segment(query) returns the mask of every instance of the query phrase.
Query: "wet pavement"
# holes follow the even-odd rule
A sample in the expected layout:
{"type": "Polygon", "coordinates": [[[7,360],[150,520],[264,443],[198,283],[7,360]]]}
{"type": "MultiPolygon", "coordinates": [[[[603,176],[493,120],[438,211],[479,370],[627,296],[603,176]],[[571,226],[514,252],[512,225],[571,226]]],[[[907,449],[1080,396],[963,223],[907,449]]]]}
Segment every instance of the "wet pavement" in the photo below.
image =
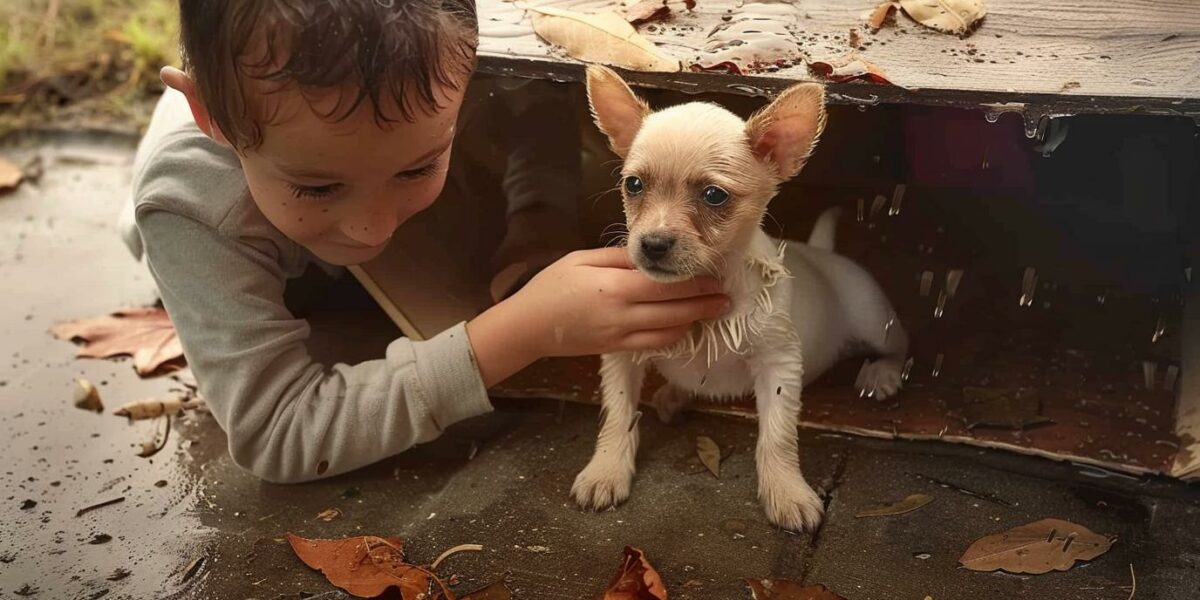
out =
{"type": "MultiPolygon", "coordinates": [[[[29,141],[4,151],[12,159],[41,153],[47,170],[41,181],[0,198],[0,453],[0,598],[342,598],[317,574],[297,561],[281,536],[332,537],[369,534],[404,537],[410,560],[425,564],[458,543],[483,544],[483,552],[455,554],[438,571],[457,577],[456,593],[466,592],[507,574],[518,599],[594,599],[615,571],[627,543],[644,549],[676,599],[749,599],[741,578],[785,578],[825,585],[850,600],[1003,598],[1104,599],[1191,599],[1200,596],[1200,489],[1167,479],[1138,479],[1069,464],[944,444],[877,441],[808,432],[802,436],[804,474],[827,497],[827,523],[814,535],[794,535],[769,527],[754,496],[753,422],[693,414],[671,427],[644,418],[639,471],[632,500],[613,512],[581,513],[567,498],[571,482],[590,454],[596,428],[597,408],[536,401],[504,402],[496,413],[456,426],[436,442],[354,473],[305,485],[283,486],[259,482],[232,464],[217,425],[203,412],[178,418],[166,449],[150,459],[136,457],[136,447],[154,433],[152,425],[81,411],[71,406],[73,378],[94,381],[108,410],[126,401],[175,393],[182,385],[171,378],[138,379],[128,361],[77,360],[73,346],[46,333],[53,323],[154,303],[153,283],[127,253],[113,227],[127,190],[133,142],[124,138],[62,137],[29,141]],[[974,539],[1046,517],[1066,519],[1119,538],[1109,553],[1067,572],[1028,576],[970,572],[956,562],[974,539]],[[913,492],[932,495],[934,503],[901,517],[854,518],[859,511],[902,499],[913,492]],[[695,459],[693,439],[704,434],[733,451],[716,480],[695,459]],[[343,516],[327,523],[315,517],[326,508],[339,508],[343,516]],[[123,501],[77,515],[82,508],[118,498],[123,501]]],[[[342,302],[315,324],[314,346],[372,356],[395,332],[381,311],[342,302]]]]}

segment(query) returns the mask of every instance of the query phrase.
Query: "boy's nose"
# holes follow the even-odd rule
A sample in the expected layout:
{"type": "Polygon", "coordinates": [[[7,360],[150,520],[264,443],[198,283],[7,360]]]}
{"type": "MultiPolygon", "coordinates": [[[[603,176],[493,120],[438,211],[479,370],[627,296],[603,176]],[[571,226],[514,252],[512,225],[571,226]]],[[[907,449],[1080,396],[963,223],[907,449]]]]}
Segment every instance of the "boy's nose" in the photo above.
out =
{"type": "Polygon", "coordinates": [[[344,226],[344,233],[354,241],[367,246],[378,246],[389,241],[398,225],[396,216],[381,214],[367,215],[344,226]]]}

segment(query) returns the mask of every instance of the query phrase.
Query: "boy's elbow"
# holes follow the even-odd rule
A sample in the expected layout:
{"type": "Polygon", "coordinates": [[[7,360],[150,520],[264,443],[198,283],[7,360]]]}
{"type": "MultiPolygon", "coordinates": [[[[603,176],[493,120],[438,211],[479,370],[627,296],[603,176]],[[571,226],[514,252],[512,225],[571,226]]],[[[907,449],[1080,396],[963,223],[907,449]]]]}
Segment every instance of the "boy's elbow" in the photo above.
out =
{"type": "Polygon", "coordinates": [[[305,467],[303,453],[283,439],[259,439],[260,436],[231,431],[229,435],[229,452],[235,464],[263,481],[280,484],[303,483],[321,478],[325,470],[319,464],[310,469],[305,467]]]}

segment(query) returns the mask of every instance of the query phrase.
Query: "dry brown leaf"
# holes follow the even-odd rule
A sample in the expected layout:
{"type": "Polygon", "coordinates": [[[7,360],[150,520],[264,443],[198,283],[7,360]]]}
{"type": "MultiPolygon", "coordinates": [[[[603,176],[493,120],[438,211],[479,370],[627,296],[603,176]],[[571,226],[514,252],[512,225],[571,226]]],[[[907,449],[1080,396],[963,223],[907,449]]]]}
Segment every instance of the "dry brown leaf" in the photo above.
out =
{"type": "Polygon", "coordinates": [[[402,539],[367,536],[339,539],[307,539],[288,533],[287,538],[296,555],[308,566],[321,571],[331,583],[353,596],[367,598],[379,596],[392,587],[399,589],[403,598],[425,597],[432,582],[435,595],[428,600],[455,600],[454,594],[430,570],[404,562],[402,539]]]}
{"type": "Polygon", "coordinates": [[[100,397],[98,391],[92,383],[85,379],[77,379],[73,399],[74,407],[81,409],[91,411],[98,413],[102,412],[104,408],[100,397]]]}
{"type": "Polygon", "coordinates": [[[113,415],[125,417],[132,421],[154,418],[162,416],[172,416],[186,410],[198,408],[204,404],[203,400],[197,399],[188,399],[181,397],[174,397],[161,400],[155,399],[149,399],[130,402],[115,409],[113,415]]]}
{"type": "Polygon", "coordinates": [[[24,172],[19,166],[5,159],[0,158],[0,193],[10,191],[16,188],[24,178],[24,172]]]}
{"type": "Polygon", "coordinates": [[[667,600],[667,592],[661,578],[649,563],[642,551],[627,545],[624,551],[624,561],[621,567],[610,583],[601,600],[667,600]]]}
{"type": "Polygon", "coordinates": [[[678,60],[667,55],[651,42],[642,36],[622,17],[613,12],[604,12],[589,14],[543,6],[530,8],[534,13],[532,20],[534,31],[548,43],[563,48],[571,57],[585,62],[596,63],[638,71],[667,72],[676,72],[680,70],[680,64],[678,60]]]}
{"type": "Polygon", "coordinates": [[[921,24],[936,30],[959,35],[967,33],[987,14],[982,0],[898,0],[902,8],[908,15],[921,24]]]}
{"type": "Polygon", "coordinates": [[[971,570],[988,572],[1000,570],[1016,574],[1042,574],[1053,570],[1066,571],[1078,561],[1091,560],[1107,552],[1115,541],[1113,537],[1097,534],[1082,526],[1066,521],[1051,518],[1038,521],[979,539],[969,547],[959,560],[960,564],[971,570]]]}
{"type": "Polygon", "coordinates": [[[317,514],[315,518],[317,520],[321,520],[325,522],[330,522],[342,516],[342,511],[338,508],[332,507],[324,510],[317,514]]]}
{"type": "Polygon", "coordinates": [[[868,19],[868,26],[872,33],[879,31],[883,26],[897,5],[893,0],[888,0],[879,5],[870,15],[868,19]]]}
{"type": "Polygon", "coordinates": [[[923,494],[911,494],[903,500],[897,503],[879,508],[860,512],[854,516],[858,518],[884,516],[892,516],[899,515],[914,511],[933,501],[933,497],[923,494]]]}
{"type": "Polygon", "coordinates": [[[156,425],[152,437],[143,441],[138,449],[138,456],[144,458],[148,458],[152,457],[165,448],[171,432],[171,421],[169,417],[162,419],[165,422],[161,436],[156,425]]]}
{"type": "Polygon", "coordinates": [[[696,449],[699,459],[714,477],[720,478],[721,449],[712,439],[706,436],[698,436],[696,439],[696,449]]]}
{"type": "Polygon", "coordinates": [[[501,579],[481,589],[474,591],[462,596],[460,600],[513,600],[513,592],[509,589],[505,580],[501,579]]]}
{"type": "Polygon", "coordinates": [[[76,356],[87,358],[107,358],[124,355],[132,355],[136,372],[141,376],[158,375],[180,368],[184,364],[182,347],[173,326],[164,310],[157,308],[143,308],[118,311],[110,315],[89,319],[60,323],[51,329],[52,334],[63,340],[84,340],[84,344],[76,356]]]}
{"type": "Polygon", "coordinates": [[[877,66],[864,59],[855,52],[851,52],[839,58],[831,61],[814,61],[809,64],[810,69],[825,78],[835,82],[844,82],[861,79],[881,84],[891,84],[884,71],[877,66]]]}
{"type": "Polygon", "coordinates": [[[744,581],[751,590],[753,600],[846,600],[822,585],[803,585],[797,582],[785,580],[761,580],[745,579],[744,581]]]}
{"type": "Polygon", "coordinates": [[[649,22],[663,19],[670,15],[671,9],[666,3],[666,0],[642,0],[626,8],[623,12],[626,19],[631,25],[636,26],[649,22]]]}

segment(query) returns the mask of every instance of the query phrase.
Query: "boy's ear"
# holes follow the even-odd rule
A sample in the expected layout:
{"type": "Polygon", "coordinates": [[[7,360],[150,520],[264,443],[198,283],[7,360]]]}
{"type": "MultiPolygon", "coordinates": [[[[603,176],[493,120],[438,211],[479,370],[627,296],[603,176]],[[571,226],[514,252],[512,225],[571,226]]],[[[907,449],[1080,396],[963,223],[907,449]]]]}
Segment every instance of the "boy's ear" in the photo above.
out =
{"type": "Polygon", "coordinates": [[[777,97],[771,104],[754,114],[747,122],[746,131],[753,153],[760,159],[774,164],[782,178],[787,179],[798,174],[811,154],[826,123],[825,92],[822,84],[806,83],[790,87],[777,97]]]}
{"type": "Polygon", "coordinates": [[[160,77],[166,86],[182,93],[186,97],[194,120],[199,128],[203,133],[217,142],[224,145],[229,145],[228,140],[212,120],[210,114],[198,93],[194,79],[190,75],[179,69],[170,66],[161,68],[160,77]]]}
{"type": "Polygon", "coordinates": [[[606,67],[595,65],[587,67],[586,76],[587,90],[590,109],[598,128],[608,137],[612,149],[620,158],[625,158],[634,138],[644,119],[651,112],[648,104],[634,93],[616,72],[606,67]]]}

